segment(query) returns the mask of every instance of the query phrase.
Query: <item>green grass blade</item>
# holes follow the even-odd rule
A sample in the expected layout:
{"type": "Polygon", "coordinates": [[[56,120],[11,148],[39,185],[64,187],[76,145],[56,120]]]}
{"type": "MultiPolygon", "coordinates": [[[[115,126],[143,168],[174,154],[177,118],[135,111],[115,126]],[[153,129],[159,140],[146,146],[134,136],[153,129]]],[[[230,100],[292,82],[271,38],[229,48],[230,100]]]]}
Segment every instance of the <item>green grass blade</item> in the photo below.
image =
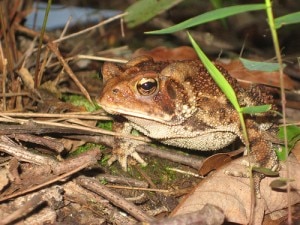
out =
{"type": "Polygon", "coordinates": [[[287,15],[280,17],[279,17],[274,20],[275,24],[275,28],[278,29],[285,25],[293,24],[298,23],[300,23],[300,12],[294,12],[296,13],[291,13],[287,15]]]}
{"type": "Polygon", "coordinates": [[[241,112],[245,114],[251,114],[262,113],[266,112],[270,110],[272,106],[270,104],[266,104],[266,105],[253,106],[243,107],[241,108],[241,112]]]}
{"type": "Polygon", "coordinates": [[[268,176],[277,176],[280,174],[276,171],[272,171],[271,169],[262,167],[253,167],[252,169],[253,171],[261,173],[268,176]]]}
{"type": "Polygon", "coordinates": [[[177,4],[181,2],[183,0],[158,0],[160,1],[154,0],[140,0],[131,5],[131,6],[127,8],[126,12],[128,12],[128,16],[125,16],[125,21],[130,28],[134,27],[147,21],[152,18],[158,14],[163,12],[167,10],[177,4]]]}
{"type": "Polygon", "coordinates": [[[242,58],[240,58],[240,60],[244,66],[246,68],[251,71],[258,71],[271,72],[278,71],[280,67],[281,66],[277,63],[262,62],[254,61],[242,58]]]}
{"type": "Polygon", "coordinates": [[[208,58],[200,48],[189,33],[188,32],[188,36],[191,42],[199,57],[203,63],[214,80],[229,100],[233,105],[238,112],[242,111],[241,110],[241,109],[238,102],[237,97],[232,87],[220,72],[215,66],[208,58]]]}
{"type": "Polygon", "coordinates": [[[201,24],[216,20],[225,18],[234,15],[239,14],[244,12],[260,10],[266,9],[264,4],[246,4],[248,5],[243,5],[231,6],[214,10],[207,12],[195,17],[189,19],[181,23],[180,23],[168,28],[156,31],[144,32],[147,34],[161,34],[172,33],[181,30],[185,29],[201,24]]]}

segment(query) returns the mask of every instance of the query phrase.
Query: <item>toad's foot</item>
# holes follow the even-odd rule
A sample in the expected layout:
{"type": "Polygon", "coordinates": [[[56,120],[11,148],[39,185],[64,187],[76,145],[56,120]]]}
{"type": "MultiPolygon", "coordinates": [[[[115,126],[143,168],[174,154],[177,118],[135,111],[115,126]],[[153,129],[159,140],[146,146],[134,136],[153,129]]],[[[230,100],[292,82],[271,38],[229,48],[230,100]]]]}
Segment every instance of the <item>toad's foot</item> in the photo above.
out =
{"type": "Polygon", "coordinates": [[[136,151],[136,147],[142,143],[142,142],[137,141],[135,140],[131,140],[120,138],[119,137],[117,142],[119,142],[113,149],[111,158],[109,159],[108,163],[110,166],[113,162],[118,161],[120,164],[123,170],[126,171],[128,166],[128,157],[130,156],[143,166],[146,166],[147,164],[140,156],[136,151]]]}

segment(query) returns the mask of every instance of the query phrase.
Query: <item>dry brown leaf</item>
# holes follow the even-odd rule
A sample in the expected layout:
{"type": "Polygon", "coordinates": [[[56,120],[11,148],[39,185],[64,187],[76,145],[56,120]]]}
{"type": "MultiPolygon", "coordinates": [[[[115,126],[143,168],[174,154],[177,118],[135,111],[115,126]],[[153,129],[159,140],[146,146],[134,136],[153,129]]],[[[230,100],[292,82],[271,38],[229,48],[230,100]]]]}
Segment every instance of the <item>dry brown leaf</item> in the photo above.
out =
{"type": "MultiPolygon", "coordinates": [[[[231,162],[215,172],[215,173],[205,179],[195,188],[193,192],[186,197],[173,212],[172,216],[188,213],[201,209],[206,204],[212,204],[221,208],[225,213],[227,221],[234,222],[240,224],[247,224],[249,219],[251,204],[251,191],[249,183],[249,178],[245,178],[229,176],[224,174],[224,170],[237,171],[245,171],[246,168],[241,163],[244,158],[239,159],[231,162]]],[[[273,190],[269,187],[269,183],[276,178],[268,177],[262,180],[260,189],[261,191],[261,199],[257,199],[255,209],[254,224],[261,224],[264,214],[268,214],[287,207],[287,194],[283,191],[277,191],[273,190]]],[[[299,179],[300,175],[300,165],[292,154],[289,158],[290,166],[290,178],[296,180],[291,183],[292,189],[290,198],[292,204],[300,203],[300,183],[299,179]]],[[[286,165],[283,164],[279,174],[282,178],[286,177],[286,165]]]]}
{"type": "MultiPolygon", "coordinates": [[[[235,59],[237,60],[233,60],[228,63],[218,61],[218,64],[225,68],[229,73],[232,76],[240,81],[246,81],[252,83],[259,84],[263,84],[278,87],[280,87],[280,81],[279,77],[280,75],[278,71],[271,72],[257,71],[251,71],[245,68],[239,59],[235,59]]],[[[297,88],[298,87],[299,89],[299,84],[298,84],[294,81],[284,74],[284,78],[285,88],[288,89],[292,90],[297,88]]]]}
{"type": "Polygon", "coordinates": [[[154,60],[155,61],[161,61],[180,60],[194,60],[199,58],[194,50],[194,49],[188,46],[183,46],[171,49],[163,46],[160,46],[150,50],[140,49],[134,52],[132,58],[143,55],[151,56],[154,60]]]}
{"type": "Polygon", "coordinates": [[[215,170],[221,167],[227,163],[228,163],[234,159],[239,155],[244,152],[244,148],[240,148],[240,149],[233,151],[232,151],[225,153],[218,153],[213,155],[209,157],[204,160],[202,165],[200,169],[199,170],[199,175],[204,176],[208,175],[211,171],[215,170]]]}
{"type": "Polygon", "coordinates": [[[229,154],[225,153],[218,153],[211,156],[204,160],[203,164],[200,169],[199,171],[199,175],[204,176],[208,174],[210,172],[219,168],[232,160],[229,154]]]}

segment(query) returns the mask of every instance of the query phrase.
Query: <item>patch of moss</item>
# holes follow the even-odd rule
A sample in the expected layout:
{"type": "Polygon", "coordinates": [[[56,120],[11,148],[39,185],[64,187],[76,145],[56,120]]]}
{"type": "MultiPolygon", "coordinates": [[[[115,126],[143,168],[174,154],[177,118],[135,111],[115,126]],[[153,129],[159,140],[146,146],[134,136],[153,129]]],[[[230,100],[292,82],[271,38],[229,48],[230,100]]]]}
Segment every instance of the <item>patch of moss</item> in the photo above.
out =
{"type": "Polygon", "coordinates": [[[62,100],[70,103],[76,106],[81,106],[85,107],[85,108],[88,112],[92,112],[97,110],[101,108],[96,104],[94,102],[93,104],[88,101],[84,96],[78,95],[63,95],[62,100]]]}
{"type": "Polygon", "coordinates": [[[85,152],[93,148],[100,148],[98,149],[103,150],[107,147],[106,146],[98,144],[91,143],[87,143],[79,147],[69,155],[72,156],[76,156],[85,152]]]}
{"type": "Polygon", "coordinates": [[[113,122],[114,121],[99,121],[97,125],[97,127],[102,128],[100,129],[110,130],[111,131],[112,130],[113,122]]]}

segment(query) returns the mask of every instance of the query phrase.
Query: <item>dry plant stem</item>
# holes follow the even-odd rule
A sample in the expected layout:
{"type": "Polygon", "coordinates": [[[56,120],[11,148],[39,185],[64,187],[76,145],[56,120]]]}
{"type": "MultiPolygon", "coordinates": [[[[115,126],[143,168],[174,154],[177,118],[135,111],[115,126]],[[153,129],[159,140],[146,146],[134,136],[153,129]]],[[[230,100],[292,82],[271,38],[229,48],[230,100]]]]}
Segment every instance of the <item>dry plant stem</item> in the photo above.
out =
{"type": "Polygon", "coordinates": [[[131,178],[116,176],[108,174],[100,174],[102,175],[98,175],[97,178],[107,181],[107,182],[121,184],[128,185],[136,187],[146,188],[148,187],[148,183],[143,181],[131,178]]]}
{"type": "Polygon", "coordinates": [[[63,58],[57,47],[54,43],[49,42],[47,45],[47,46],[56,56],[60,62],[63,66],[65,70],[70,77],[72,79],[83,94],[88,100],[91,104],[92,102],[92,101],[89,94],[85,88],[82,85],[75,75],[72,70],[63,58]]]}
{"type": "Polygon", "coordinates": [[[55,118],[70,119],[74,118],[78,119],[97,120],[112,120],[112,118],[108,116],[100,116],[92,114],[89,112],[81,112],[71,113],[59,114],[41,113],[7,113],[3,112],[5,113],[1,113],[0,117],[3,116],[10,116],[13,118],[55,118]]]}
{"type": "Polygon", "coordinates": [[[125,16],[126,15],[128,14],[126,13],[122,13],[124,14],[120,14],[110,18],[104,21],[99,23],[99,24],[93,26],[79,32],[65,36],[65,37],[58,39],[52,42],[56,43],[59,42],[60,42],[67,39],[83,34],[97,28],[105,25],[113,21],[121,18],[125,16]]]}
{"type": "Polygon", "coordinates": [[[42,146],[44,146],[56,152],[61,153],[64,149],[64,144],[52,138],[49,138],[41,137],[29,134],[12,134],[14,135],[9,135],[7,136],[15,139],[19,141],[23,141],[41,145],[42,146]]]}
{"type": "Polygon", "coordinates": [[[52,168],[53,172],[53,173],[58,175],[60,174],[67,173],[82,166],[82,165],[91,166],[97,164],[97,161],[100,160],[101,156],[101,152],[99,149],[95,148],[94,149],[90,149],[90,150],[81,154],[76,157],[68,159],[64,161],[58,163],[58,165],[54,168],[52,168]]]}
{"type": "Polygon", "coordinates": [[[168,190],[159,189],[151,188],[134,187],[123,186],[115,185],[105,185],[105,187],[108,187],[118,189],[134,190],[144,191],[155,192],[160,193],[169,194],[172,193],[168,190]]]}
{"type": "Polygon", "coordinates": [[[144,221],[147,222],[153,221],[155,219],[153,217],[149,216],[132,203],[126,200],[120,195],[111,191],[103,185],[101,185],[96,179],[88,178],[83,176],[79,176],[81,177],[76,178],[76,183],[83,187],[84,187],[96,193],[109,200],[114,205],[119,207],[140,221],[144,221]]]}
{"type": "Polygon", "coordinates": [[[136,151],[140,153],[147,154],[170,160],[171,161],[183,164],[199,170],[203,163],[203,159],[198,158],[190,156],[187,156],[181,153],[179,153],[175,150],[171,150],[167,149],[161,150],[157,148],[147,145],[138,145],[136,151]]]}
{"type": "MultiPolygon", "coordinates": [[[[0,93],[0,97],[11,97],[22,96],[26,96],[30,97],[30,93],[28,92],[19,92],[17,93],[0,93]]],[[[11,113],[11,110],[10,111],[11,113]]]]}
{"type": "Polygon", "coordinates": [[[85,55],[79,55],[75,58],[80,59],[87,59],[99,61],[106,61],[110,62],[123,63],[127,63],[128,61],[129,60],[123,59],[110,58],[106,57],[95,56],[85,55]]]}
{"type": "Polygon", "coordinates": [[[45,51],[43,60],[42,64],[36,74],[37,75],[36,78],[37,87],[40,87],[42,79],[42,78],[46,65],[49,53],[49,49],[45,49],[47,50],[45,51]]]}
{"type": "Polygon", "coordinates": [[[0,151],[4,152],[17,158],[18,160],[33,163],[37,165],[47,165],[53,167],[57,166],[58,163],[54,160],[43,156],[32,153],[28,151],[24,148],[14,143],[11,139],[6,136],[1,136],[0,139],[0,151]]]}
{"type": "MultiPolygon", "coordinates": [[[[53,43],[57,43],[83,34],[97,28],[105,25],[113,21],[121,18],[128,14],[127,13],[123,13],[110,18],[97,24],[97,25],[90,27],[79,32],[68,35],[53,41],[53,43]]],[[[39,32],[33,31],[33,30],[26,27],[22,26],[19,24],[15,24],[15,28],[19,31],[25,33],[30,36],[33,37],[37,37],[39,36],[39,32]]],[[[42,38],[43,38],[43,42],[47,42],[51,39],[45,34],[42,38]]]]}
{"type": "MultiPolygon", "coordinates": [[[[71,17],[69,18],[68,19],[62,32],[60,35],[60,39],[61,38],[65,35],[67,31],[71,21],[71,17]]],[[[51,54],[48,58],[47,63],[46,61],[46,65],[47,67],[50,63],[53,57],[53,54],[51,54]]]]}
{"type": "Polygon", "coordinates": [[[17,62],[15,67],[18,68],[23,67],[27,68],[29,67],[25,67],[25,65],[29,57],[32,55],[35,44],[37,40],[37,37],[33,39],[26,51],[18,60],[18,62],[17,62]]]}
{"type": "Polygon", "coordinates": [[[129,135],[114,132],[98,128],[85,127],[76,125],[59,123],[59,122],[40,121],[36,120],[24,120],[20,119],[12,121],[12,119],[7,119],[5,122],[21,123],[23,125],[4,125],[0,124],[0,135],[15,133],[40,133],[38,134],[45,133],[61,133],[84,134],[105,134],[114,136],[118,136],[126,138],[129,138],[146,142],[150,142],[149,138],[139,136],[129,135]]]}
{"type": "Polygon", "coordinates": [[[106,200],[100,196],[95,193],[88,190],[78,185],[73,182],[69,182],[64,185],[64,188],[65,192],[64,197],[65,199],[75,203],[80,204],[83,208],[87,208],[93,211],[97,216],[98,217],[107,217],[107,221],[112,223],[116,225],[124,225],[122,224],[131,225],[136,224],[136,220],[135,220],[130,216],[122,214],[106,200]]]}
{"type": "Polygon", "coordinates": [[[4,56],[2,47],[2,43],[0,41],[0,59],[2,62],[2,87],[3,101],[2,106],[3,104],[3,111],[6,111],[6,95],[5,97],[6,89],[7,72],[7,60],[4,56]]]}
{"type": "MultiPolygon", "coordinates": [[[[24,33],[30,37],[36,38],[37,37],[41,34],[40,33],[29,28],[21,25],[19,24],[14,24],[16,30],[22,33],[24,33]]],[[[50,37],[46,34],[41,38],[43,38],[43,42],[46,42],[50,40],[50,37]]]]}
{"type": "MultiPolygon", "coordinates": [[[[126,198],[126,200],[127,200],[136,204],[139,204],[147,202],[149,199],[145,194],[146,193],[141,193],[141,194],[137,196],[131,197],[126,198]]],[[[153,215],[155,214],[150,214],[148,210],[147,212],[149,215],[153,215]]]]}
{"type": "Polygon", "coordinates": [[[150,185],[151,188],[157,188],[157,187],[152,180],[148,175],[147,173],[140,169],[140,167],[135,165],[135,168],[141,175],[150,185]]]}

